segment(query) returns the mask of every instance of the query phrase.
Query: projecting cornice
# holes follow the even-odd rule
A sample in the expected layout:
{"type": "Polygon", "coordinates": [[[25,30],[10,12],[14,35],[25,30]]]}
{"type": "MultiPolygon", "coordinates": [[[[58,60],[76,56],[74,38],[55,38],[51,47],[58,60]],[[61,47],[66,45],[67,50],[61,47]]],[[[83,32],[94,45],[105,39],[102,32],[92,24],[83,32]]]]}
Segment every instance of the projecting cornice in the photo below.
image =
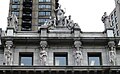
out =
{"type": "Polygon", "coordinates": [[[120,71],[120,66],[0,66],[0,70],[7,71],[5,70],[10,71],[8,70],[13,71],[24,71],[22,70],[27,71],[92,71],[97,70],[95,71],[99,70],[101,71],[102,69],[102,71],[106,70],[110,71],[114,70],[115,71],[120,71]]]}

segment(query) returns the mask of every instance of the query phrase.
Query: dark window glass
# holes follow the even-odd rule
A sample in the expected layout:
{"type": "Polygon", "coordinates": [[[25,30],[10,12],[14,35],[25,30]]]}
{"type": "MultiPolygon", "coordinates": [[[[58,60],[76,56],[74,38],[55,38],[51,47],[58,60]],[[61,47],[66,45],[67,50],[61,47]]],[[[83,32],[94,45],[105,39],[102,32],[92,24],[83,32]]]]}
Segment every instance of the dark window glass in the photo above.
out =
{"type": "Polygon", "coordinates": [[[39,8],[45,8],[45,5],[39,5],[39,8]]]}
{"type": "Polygon", "coordinates": [[[51,13],[49,12],[45,12],[47,13],[45,14],[50,16],[51,13]]]}
{"type": "Polygon", "coordinates": [[[46,8],[51,8],[51,5],[46,5],[46,8]]]}
{"type": "Polygon", "coordinates": [[[117,32],[117,36],[119,36],[119,29],[117,32]]]}
{"type": "Polygon", "coordinates": [[[19,2],[21,0],[11,0],[14,2],[19,2]]]}
{"type": "Polygon", "coordinates": [[[112,26],[114,26],[114,21],[112,21],[112,26]]]}
{"type": "Polygon", "coordinates": [[[112,13],[111,18],[113,21],[113,15],[112,13]]]}
{"type": "Polygon", "coordinates": [[[44,22],[50,20],[46,18],[47,19],[39,19],[39,22],[44,22]]]}
{"type": "Polygon", "coordinates": [[[39,0],[39,2],[51,2],[51,0],[39,0]]]}
{"type": "Polygon", "coordinates": [[[15,11],[13,11],[10,13],[17,15],[15,16],[19,16],[19,12],[15,11]]]}
{"type": "Polygon", "coordinates": [[[44,8],[49,9],[51,8],[51,5],[47,5],[41,4],[43,5],[39,5],[39,9],[40,8],[46,9],[44,8]]]}
{"type": "Polygon", "coordinates": [[[45,16],[45,12],[39,12],[39,15],[41,15],[45,16]]]}
{"type": "Polygon", "coordinates": [[[48,21],[50,19],[46,18],[40,18],[38,22],[40,25],[44,25],[45,21],[48,21]]]}
{"type": "Polygon", "coordinates": [[[52,0],[46,0],[46,2],[50,2],[52,0]]]}
{"type": "Polygon", "coordinates": [[[54,53],[54,65],[57,66],[66,66],[68,62],[67,59],[67,53],[54,53]]]}
{"type": "Polygon", "coordinates": [[[40,11],[39,14],[41,16],[50,16],[51,14],[51,12],[47,11],[40,11]]]}
{"type": "Polygon", "coordinates": [[[19,8],[19,5],[12,5],[12,8],[19,8]]]}
{"type": "Polygon", "coordinates": [[[23,66],[32,66],[33,64],[33,54],[31,53],[21,53],[20,56],[20,65],[23,66]]]}
{"type": "Polygon", "coordinates": [[[114,11],[114,16],[116,16],[116,11],[114,11]]]}
{"type": "Polygon", "coordinates": [[[117,23],[117,16],[115,19],[115,23],[117,23]]]}
{"type": "Polygon", "coordinates": [[[116,25],[116,29],[118,29],[118,22],[116,25]]]}
{"type": "Polygon", "coordinates": [[[102,61],[101,60],[101,53],[88,53],[88,64],[91,66],[100,66],[102,61]]]}
{"type": "Polygon", "coordinates": [[[23,0],[23,2],[32,2],[32,0],[23,0]]]}

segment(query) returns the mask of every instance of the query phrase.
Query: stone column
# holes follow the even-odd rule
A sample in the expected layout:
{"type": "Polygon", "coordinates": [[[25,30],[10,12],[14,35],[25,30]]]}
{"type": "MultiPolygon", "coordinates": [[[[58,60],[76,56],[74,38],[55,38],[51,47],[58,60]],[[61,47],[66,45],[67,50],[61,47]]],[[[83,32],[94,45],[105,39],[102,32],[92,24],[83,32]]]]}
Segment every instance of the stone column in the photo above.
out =
{"type": "Polygon", "coordinates": [[[40,44],[40,48],[41,46],[39,55],[40,57],[40,65],[45,66],[47,65],[47,53],[46,49],[47,45],[47,41],[41,41],[40,44]]]}
{"type": "Polygon", "coordinates": [[[13,48],[12,48],[13,46],[13,42],[11,41],[6,41],[5,44],[4,56],[5,58],[5,65],[13,65],[13,48]]]}
{"type": "Polygon", "coordinates": [[[82,43],[80,41],[76,41],[74,42],[75,50],[74,56],[75,60],[75,65],[78,66],[82,65],[82,63],[81,63],[83,58],[82,51],[82,43]]]}
{"type": "Polygon", "coordinates": [[[113,64],[115,67],[116,63],[116,53],[115,42],[114,41],[110,41],[108,42],[109,50],[109,60],[112,66],[113,64]]]}

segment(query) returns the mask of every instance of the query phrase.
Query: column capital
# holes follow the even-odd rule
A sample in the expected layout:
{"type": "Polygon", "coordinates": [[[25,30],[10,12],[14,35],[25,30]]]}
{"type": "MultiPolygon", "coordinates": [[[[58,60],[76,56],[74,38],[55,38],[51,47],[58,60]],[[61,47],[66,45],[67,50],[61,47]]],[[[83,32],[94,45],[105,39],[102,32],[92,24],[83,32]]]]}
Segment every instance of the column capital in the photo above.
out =
{"type": "Polygon", "coordinates": [[[109,47],[115,47],[115,42],[113,41],[109,41],[108,44],[109,47]]]}
{"type": "Polygon", "coordinates": [[[82,46],[82,42],[80,41],[74,41],[74,46],[77,48],[81,48],[82,46]]]}
{"type": "Polygon", "coordinates": [[[13,41],[6,41],[5,43],[7,48],[10,49],[13,45],[13,41]]]}
{"type": "Polygon", "coordinates": [[[43,50],[44,49],[47,47],[47,41],[40,41],[40,46],[43,50]]]}

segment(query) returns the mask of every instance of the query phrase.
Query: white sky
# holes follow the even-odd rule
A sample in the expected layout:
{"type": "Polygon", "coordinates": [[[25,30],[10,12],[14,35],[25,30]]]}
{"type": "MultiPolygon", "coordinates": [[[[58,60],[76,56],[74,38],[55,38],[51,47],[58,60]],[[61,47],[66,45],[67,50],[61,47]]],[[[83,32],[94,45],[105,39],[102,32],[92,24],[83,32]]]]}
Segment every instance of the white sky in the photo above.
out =
{"type": "MultiPolygon", "coordinates": [[[[63,9],[66,9],[66,13],[67,17],[69,15],[71,15],[73,20],[74,20],[74,22],[79,24],[79,25],[83,32],[84,31],[90,31],[88,32],[94,31],[99,32],[100,30],[100,32],[104,31],[104,25],[101,21],[101,16],[102,16],[104,12],[108,12],[109,15],[115,7],[115,3],[114,0],[59,0],[60,4],[61,4],[63,9]]],[[[4,31],[6,29],[7,23],[7,19],[9,8],[9,0],[0,0],[0,29],[1,27],[4,31]]]]}

